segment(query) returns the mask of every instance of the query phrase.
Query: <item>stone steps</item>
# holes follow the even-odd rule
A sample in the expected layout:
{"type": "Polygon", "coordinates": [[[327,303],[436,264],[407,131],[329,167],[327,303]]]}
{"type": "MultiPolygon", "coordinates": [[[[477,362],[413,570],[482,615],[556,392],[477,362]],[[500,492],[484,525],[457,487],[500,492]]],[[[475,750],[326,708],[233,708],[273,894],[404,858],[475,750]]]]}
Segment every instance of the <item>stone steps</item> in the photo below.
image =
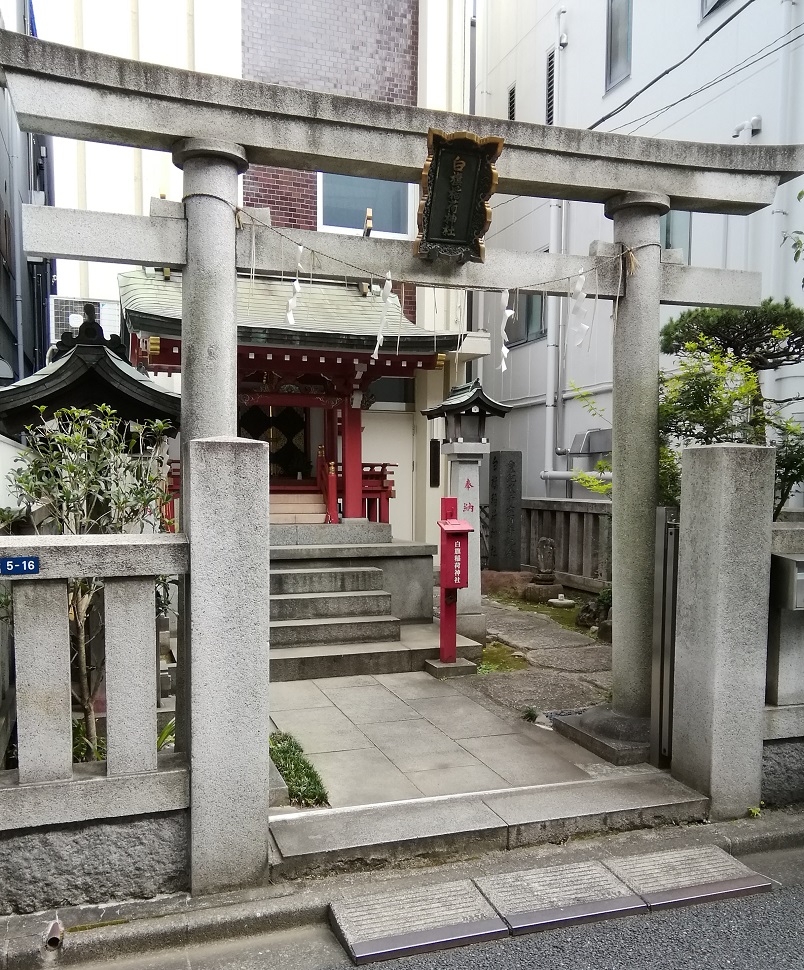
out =
{"type": "Polygon", "coordinates": [[[291,525],[296,524],[315,525],[326,524],[326,512],[277,513],[272,511],[270,515],[270,523],[273,525],[291,525]]]}
{"type": "Polygon", "coordinates": [[[382,590],[383,570],[373,567],[344,567],[342,568],[291,569],[271,570],[271,596],[293,594],[382,590]]]}
{"type": "Polygon", "coordinates": [[[400,619],[389,616],[351,616],[347,617],[280,620],[271,621],[271,649],[337,643],[365,643],[375,641],[398,641],[400,636],[400,619]]]}
{"type": "Polygon", "coordinates": [[[323,618],[390,616],[391,594],[381,590],[354,591],[311,592],[274,595],[270,601],[270,613],[272,621],[301,620],[323,618]]]}
{"type": "MultiPolygon", "coordinates": [[[[270,674],[272,682],[282,682],[322,678],[421,671],[426,660],[438,659],[439,653],[439,629],[437,624],[431,623],[406,624],[401,625],[399,639],[388,641],[311,644],[297,647],[285,647],[271,651],[271,667],[270,674]]],[[[481,659],[483,646],[459,635],[457,644],[459,655],[476,662],[481,659]]]]}

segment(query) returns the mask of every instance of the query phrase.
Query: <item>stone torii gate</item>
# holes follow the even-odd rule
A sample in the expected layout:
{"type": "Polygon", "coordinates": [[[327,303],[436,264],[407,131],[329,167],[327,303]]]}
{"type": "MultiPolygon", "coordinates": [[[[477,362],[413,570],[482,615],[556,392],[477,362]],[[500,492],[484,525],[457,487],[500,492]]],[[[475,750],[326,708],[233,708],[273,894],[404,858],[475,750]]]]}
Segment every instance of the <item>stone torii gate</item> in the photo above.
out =
{"type": "MultiPolygon", "coordinates": [[[[604,203],[614,226],[615,253],[638,250],[637,268],[628,276],[610,252],[583,257],[490,250],[485,264],[426,263],[413,257],[408,243],[292,231],[293,240],[318,252],[316,275],[344,280],[344,262],[372,268],[378,280],[390,269],[395,280],[419,285],[484,290],[528,288],[560,296],[580,265],[597,276],[600,297],[620,299],[614,344],[613,581],[616,592],[613,706],[625,716],[646,717],[650,707],[655,508],[657,499],[659,304],[751,306],[760,302],[759,274],[689,267],[662,260],[659,217],[670,209],[745,215],[772,204],[777,186],[804,172],[804,149],[799,146],[730,146],[677,142],[492,119],[366,101],[146,64],[48,43],[14,33],[0,32],[0,66],[21,126],[26,131],[169,152],[184,174],[184,204],[157,203],[148,217],[24,207],[24,247],[27,254],[183,268],[182,435],[184,452],[194,438],[237,435],[235,285],[237,269],[294,273],[295,256],[269,228],[256,227],[253,258],[251,230],[236,232],[237,176],[252,163],[416,183],[420,179],[429,128],[505,137],[505,147],[498,162],[499,193],[604,203]]],[[[267,846],[254,834],[268,827],[262,780],[237,778],[238,792],[225,792],[226,813],[197,811],[202,774],[230,760],[229,742],[222,733],[191,746],[192,845],[204,845],[203,859],[191,851],[192,891],[210,891],[232,884],[236,866],[242,880],[254,879],[266,859],[267,846]]],[[[201,650],[192,653],[191,705],[201,711],[227,676],[225,651],[201,650]]],[[[249,744],[262,744],[268,726],[249,722],[249,711],[239,711],[239,759],[249,761],[249,744]]],[[[185,530],[193,537],[193,515],[185,496],[185,530]]],[[[235,781],[224,771],[218,779],[223,788],[235,781]]]]}

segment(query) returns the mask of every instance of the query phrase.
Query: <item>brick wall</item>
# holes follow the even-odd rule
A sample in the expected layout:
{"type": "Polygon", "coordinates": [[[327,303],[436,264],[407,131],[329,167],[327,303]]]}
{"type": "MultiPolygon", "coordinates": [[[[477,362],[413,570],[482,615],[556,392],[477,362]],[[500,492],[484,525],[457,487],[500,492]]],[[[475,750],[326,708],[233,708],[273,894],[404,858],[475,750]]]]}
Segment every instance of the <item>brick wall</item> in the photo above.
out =
{"type": "Polygon", "coordinates": [[[261,166],[251,166],[244,175],[243,188],[245,205],[270,208],[272,225],[280,228],[317,229],[316,198],[316,173],[261,166]]]}
{"type": "Polygon", "coordinates": [[[243,76],[250,79],[339,94],[412,105],[417,102],[418,0],[242,0],[243,76]]]}
{"type": "MultiPolygon", "coordinates": [[[[400,104],[417,104],[418,9],[419,0],[242,0],[243,78],[400,104]]],[[[316,229],[316,174],[253,165],[243,178],[244,204],[271,208],[272,224],[280,228],[316,229]]],[[[405,287],[405,314],[415,319],[415,288],[405,287]]]]}

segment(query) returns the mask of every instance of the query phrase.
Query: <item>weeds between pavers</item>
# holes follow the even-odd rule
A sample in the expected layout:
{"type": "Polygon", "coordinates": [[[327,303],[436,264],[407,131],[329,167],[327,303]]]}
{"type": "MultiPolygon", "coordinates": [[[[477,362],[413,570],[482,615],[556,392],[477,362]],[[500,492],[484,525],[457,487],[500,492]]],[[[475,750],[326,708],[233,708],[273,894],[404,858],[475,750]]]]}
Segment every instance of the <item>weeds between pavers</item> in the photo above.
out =
{"type": "Polygon", "coordinates": [[[529,665],[526,659],[522,655],[518,655],[514,649],[500,641],[492,640],[487,643],[483,650],[482,657],[477,670],[478,674],[482,674],[502,672],[509,672],[527,669],[529,665]]]}
{"type": "Polygon", "coordinates": [[[271,758],[287,786],[289,798],[292,804],[302,807],[319,806],[329,806],[328,793],[318,772],[305,756],[302,747],[294,737],[283,732],[277,731],[271,734],[269,740],[271,758]]]}

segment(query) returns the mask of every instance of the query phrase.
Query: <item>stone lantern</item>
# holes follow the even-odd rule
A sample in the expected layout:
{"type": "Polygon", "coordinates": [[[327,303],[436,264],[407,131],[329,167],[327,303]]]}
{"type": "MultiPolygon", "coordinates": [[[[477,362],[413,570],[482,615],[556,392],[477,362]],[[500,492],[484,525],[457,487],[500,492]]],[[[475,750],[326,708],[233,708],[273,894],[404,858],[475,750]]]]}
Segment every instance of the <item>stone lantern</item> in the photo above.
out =
{"type": "Polygon", "coordinates": [[[458,633],[484,643],[486,634],[486,619],[481,607],[480,574],[480,525],[479,470],[483,457],[489,453],[489,442],[485,435],[486,417],[503,417],[512,409],[488,397],[477,379],[470,383],[454,387],[442,404],[421,413],[429,419],[443,417],[446,424],[446,436],[440,449],[449,461],[449,494],[458,500],[457,514],[459,518],[467,520],[475,530],[469,534],[468,559],[468,587],[458,590],[457,623],[458,633]]]}

